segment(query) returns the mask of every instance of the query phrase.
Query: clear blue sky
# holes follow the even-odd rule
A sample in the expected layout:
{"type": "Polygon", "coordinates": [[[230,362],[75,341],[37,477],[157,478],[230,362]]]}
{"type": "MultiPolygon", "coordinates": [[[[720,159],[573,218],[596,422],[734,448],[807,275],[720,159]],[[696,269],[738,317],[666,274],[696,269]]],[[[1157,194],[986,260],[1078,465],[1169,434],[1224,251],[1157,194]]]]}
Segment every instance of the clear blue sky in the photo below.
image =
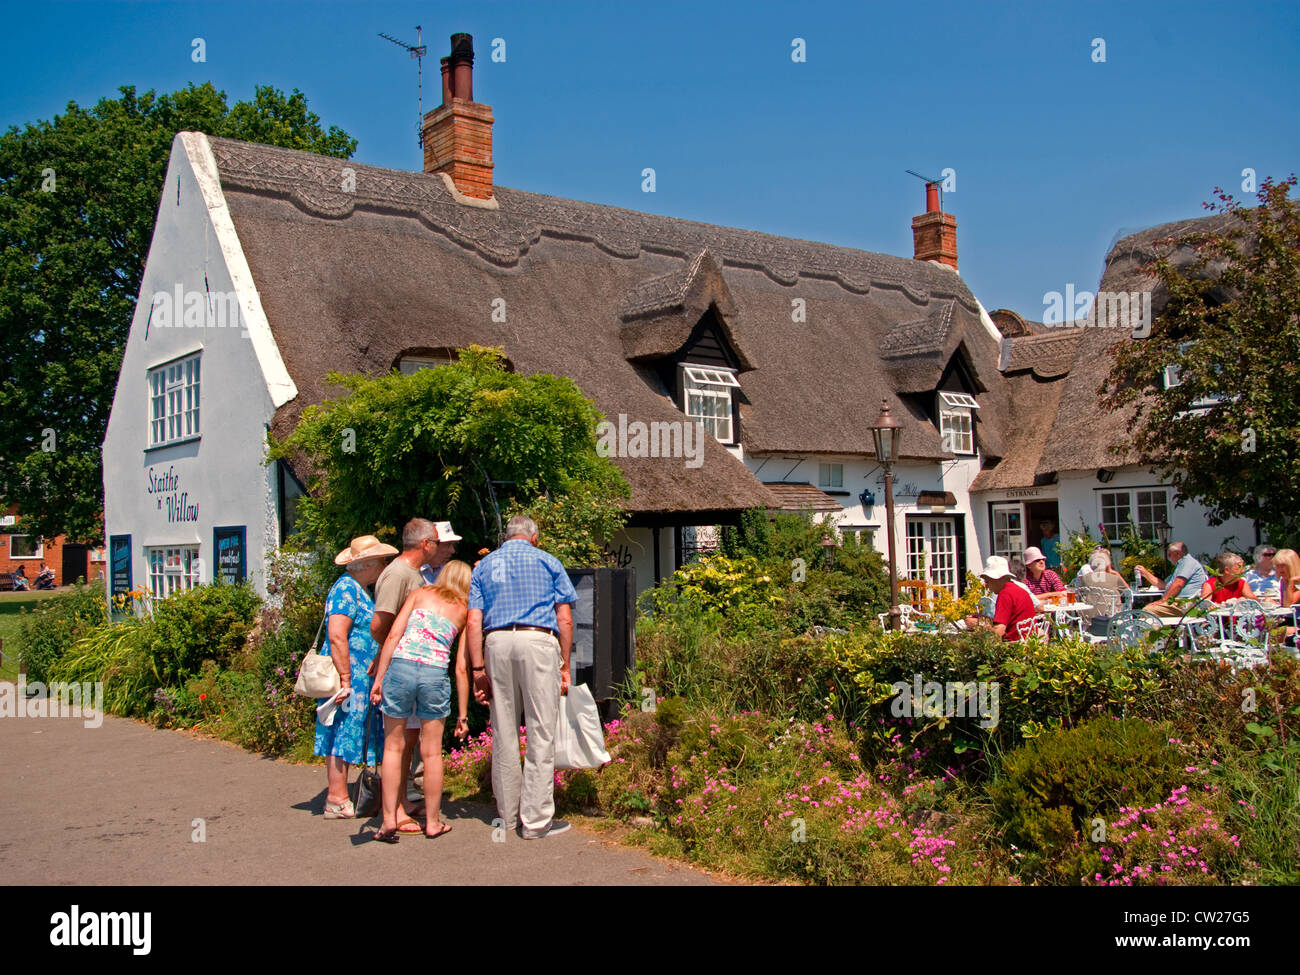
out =
{"type": "Polygon", "coordinates": [[[910,218],[923,209],[923,187],[905,169],[936,175],[951,166],[958,178],[946,207],[957,217],[960,272],[987,308],[1008,307],[1041,320],[1045,291],[1095,288],[1107,248],[1118,232],[1197,215],[1217,184],[1240,191],[1242,169],[1282,177],[1300,168],[1300,3],[1105,2],[753,3],[690,2],[364,3],[6,3],[0,40],[0,126],[51,118],[72,99],[85,106],[127,84],[169,92],[191,81],[211,81],[234,101],[250,97],[255,83],[302,89],[314,111],[359,139],[359,162],[417,170],[415,63],[376,32],[414,40],[416,23],[425,29],[425,108],[439,102],[438,62],[453,31],[475,35],[475,97],[494,106],[495,178],[501,185],[906,256],[912,253],[910,218]],[[657,193],[641,192],[641,170],[656,169],[657,193]],[[807,62],[792,62],[792,39],[806,40],[807,62]],[[190,60],[195,36],[206,41],[206,63],[190,60]],[[493,38],[505,40],[505,63],[489,59],[493,38]],[[1105,39],[1106,63],[1092,61],[1092,40],[1105,39]]]}

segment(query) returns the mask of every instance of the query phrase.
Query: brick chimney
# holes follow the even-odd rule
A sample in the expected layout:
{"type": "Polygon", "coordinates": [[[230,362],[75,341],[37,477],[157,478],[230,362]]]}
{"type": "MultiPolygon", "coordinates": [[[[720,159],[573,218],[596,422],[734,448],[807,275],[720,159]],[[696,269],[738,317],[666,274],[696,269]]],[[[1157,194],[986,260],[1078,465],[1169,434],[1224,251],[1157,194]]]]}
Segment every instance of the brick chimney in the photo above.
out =
{"type": "Polygon", "coordinates": [[[424,173],[445,173],[462,195],[481,200],[493,200],[492,124],[493,118],[491,106],[473,101],[472,70],[474,55],[471,34],[459,33],[451,35],[451,54],[441,60],[443,104],[424,116],[422,132],[424,145],[424,173]]]}
{"type": "Polygon", "coordinates": [[[926,183],[926,212],[913,218],[912,223],[914,238],[914,258],[918,260],[937,261],[957,270],[956,225],[955,217],[941,211],[939,200],[939,185],[935,183],[926,183]]]}

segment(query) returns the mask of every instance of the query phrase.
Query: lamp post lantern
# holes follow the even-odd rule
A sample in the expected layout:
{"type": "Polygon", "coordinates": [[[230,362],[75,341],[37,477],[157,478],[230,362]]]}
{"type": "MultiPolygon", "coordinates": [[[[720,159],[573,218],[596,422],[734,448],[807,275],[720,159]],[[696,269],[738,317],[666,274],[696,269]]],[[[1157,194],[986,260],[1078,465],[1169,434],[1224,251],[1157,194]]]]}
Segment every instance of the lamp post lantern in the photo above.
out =
{"type": "Polygon", "coordinates": [[[892,417],[887,401],[882,399],[882,412],[871,429],[877,458],[884,468],[885,490],[886,524],[889,562],[890,596],[890,630],[898,629],[898,577],[895,536],[892,468],[898,457],[901,438],[901,424],[892,417]]]}
{"type": "Polygon", "coordinates": [[[1157,536],[1163,550],[1167,550],[1172,530],[1172,526],[1163,518],[1160,523],[1155,526],[1157,536]]]}

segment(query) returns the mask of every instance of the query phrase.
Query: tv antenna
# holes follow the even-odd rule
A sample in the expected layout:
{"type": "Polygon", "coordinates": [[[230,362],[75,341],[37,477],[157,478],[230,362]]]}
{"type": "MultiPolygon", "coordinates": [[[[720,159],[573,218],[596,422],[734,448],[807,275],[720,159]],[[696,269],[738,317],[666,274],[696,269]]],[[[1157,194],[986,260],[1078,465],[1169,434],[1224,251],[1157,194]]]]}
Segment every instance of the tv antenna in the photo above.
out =
{"type": "Polygon", "coordinates": [[[417,60],[417,98],[419,115],[417,121],[417,143],[422,149],[423,145],[422,77],[422,58],[427,55],[427,46],[422,44],[422,27],[417,24],[417,44],[413,46],[380,31],[379,36],[407,50],[411,56],[417,60]]]}
{"type": "Polygon", "coordinates": [[[939,195],[940,211],[943,212],[943,180],[927,177],[912,170],[908,169],[906,173],[920,179],[927,184],[935,184],[938,188],[939,195]]]}

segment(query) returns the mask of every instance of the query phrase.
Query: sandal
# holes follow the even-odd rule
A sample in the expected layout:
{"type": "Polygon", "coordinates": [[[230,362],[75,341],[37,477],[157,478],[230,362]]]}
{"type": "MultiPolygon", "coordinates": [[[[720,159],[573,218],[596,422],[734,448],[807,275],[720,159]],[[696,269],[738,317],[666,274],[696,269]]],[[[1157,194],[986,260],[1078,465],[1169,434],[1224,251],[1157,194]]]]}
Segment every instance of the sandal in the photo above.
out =
{"type": "Polygon", "coordinates": [[[424,833],[424,828],[414,819],[408,818],[399,822],[396,827],[396,832],[403,834],[413,834],[424,833]]]}
{"type": "Polygon", "coordinates": [[[425,834],[425,839],[436,839],[452,831],[453,827],[449,824],[440,822],[438,831],[431,834],[427,832],[425,834]]]}
{"type": "Polygon", "coordinates": [[[355,808],[350,798],[346,799],[340,803],[331,801],[327,798],[324,813],[324,819],[352,819],[356,817],[355,808]]]}
{"type": "Polygon", "coordinates": [[[395,828],[391,830],[379,830],[373,834],[373,839],[385,843],[395,844],[399,842],[399,830],[395,828]]]}

